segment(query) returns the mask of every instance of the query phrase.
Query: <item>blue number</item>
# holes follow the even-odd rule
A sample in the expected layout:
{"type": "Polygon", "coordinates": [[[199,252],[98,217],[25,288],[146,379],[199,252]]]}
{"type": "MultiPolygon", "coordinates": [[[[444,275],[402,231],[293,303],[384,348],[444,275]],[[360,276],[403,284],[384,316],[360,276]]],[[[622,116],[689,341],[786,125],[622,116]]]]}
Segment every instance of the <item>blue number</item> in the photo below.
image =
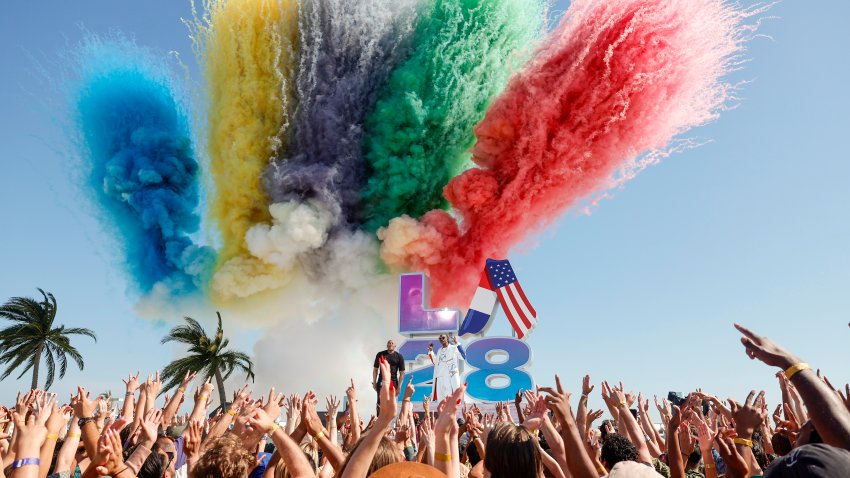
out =
{"type": "Polygon", "coordinates": [[[427,355],[428,349],[428,344],[433,342],[433,340],[423,339],[413,339],[405,341],[398,349],[398,352],[405,358],[406,366],[408,370],[405,375],[405,383],[401,384],[402,390],[399,391],[398,401],[403,399],[403,389],[409,379],[408,377],[413,377],[413,384],[416,389],[411,401],[418,403],[422,401],[423,396],[430,396],[432,392],[433,372],[434,366],[430,364],[416,369],[412,366],[417,362],[420,356],[427,355]]]}
{"type": "Polygon", "coordinates": [[[466,348],[466,356],[467,364],[478,369],[465,377],[468,383],[467,394],[476,399],[484,401],[508,401],[513,399],[518,389],[533,390],[533,381],[531,376],[522,368],[530,362],[531,355],[529,346],[524,342],[518,339],[503,337],[485,338],[473,342],[466,348]],[[497,363],[493,363],[493,351],[507,355],[507,360],[497,363]],[[507,385],[496,387],[491,385],[490,381],[496,379],[507,380],[507,385]]]}

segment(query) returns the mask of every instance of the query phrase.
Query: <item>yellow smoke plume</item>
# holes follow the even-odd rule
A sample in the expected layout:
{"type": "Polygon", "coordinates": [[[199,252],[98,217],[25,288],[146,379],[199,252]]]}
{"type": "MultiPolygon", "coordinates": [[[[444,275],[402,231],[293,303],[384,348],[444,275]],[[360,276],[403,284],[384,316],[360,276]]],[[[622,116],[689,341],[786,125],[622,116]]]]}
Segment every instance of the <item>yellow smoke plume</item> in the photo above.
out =
{"type": "Polygon", "coordinates": [[[221,242],[213,288],[219,298],[243,295],[245,288],[251,289],[249,273],[263,278],[265,288],[282,286],[287,280],[279,270],[250,256],[245,241],[245,234],[253,224],[270,221],[268,201],[261,182],[261,174],[271,158],[285,145],[285,132],[294,103],[290,81],[296,56],[298,14],[296,0],[204,0],[204,16],[197,16],[190,26],[199,62],[203,65],[206,87],[207,151],[209,158],[209,172],[213,182],[208,202],[210,214],[219,231],[221,242]]]}

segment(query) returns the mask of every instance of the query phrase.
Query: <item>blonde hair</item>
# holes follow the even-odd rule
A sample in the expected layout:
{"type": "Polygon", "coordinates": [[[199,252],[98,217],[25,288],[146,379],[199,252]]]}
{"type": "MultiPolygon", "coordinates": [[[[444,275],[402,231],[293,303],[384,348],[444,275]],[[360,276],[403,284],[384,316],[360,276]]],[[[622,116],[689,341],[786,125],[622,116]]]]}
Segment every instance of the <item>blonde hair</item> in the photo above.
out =
{"type": "Polygon", "coordinates": [[[246,478],[257,462],[256,455],[245,449],[239,439],[229,433],[210,441],[191,473],[191,478],[246,478]]]}

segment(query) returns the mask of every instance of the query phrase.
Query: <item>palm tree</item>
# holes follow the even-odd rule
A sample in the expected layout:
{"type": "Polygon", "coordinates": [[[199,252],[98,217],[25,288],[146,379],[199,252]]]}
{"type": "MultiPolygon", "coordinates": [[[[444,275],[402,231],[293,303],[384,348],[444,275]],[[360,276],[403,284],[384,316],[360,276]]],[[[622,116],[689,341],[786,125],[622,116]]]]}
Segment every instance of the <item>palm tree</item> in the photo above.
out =
{"type": "Polygon", "coordinates": [[[39,380],[39,373],[42,355],[46,359],[47,371],[45,389],[49,389],[54,380],[57,360],[59,364],[59,379],[63,378],[67,368],[67,356],[71,357],[80,370],[84,370],[84,361],[77,349],[70,344],[70,335],[85,335],[97,340],[94,332],[86,328],[67,328],[63,325],[54,328],[57,306],[54,296],[38,288],[43,297],[42,301],[27,297],[13,297],[0,307],[0,317],[10,320],[13,324],[0,331],[0,362],[8,364],[6,371],[0,376],[0,380],[6,379],[14,370],[26,362],[25,367],[17,378],[21,378],[28,370],[33,369],[32,388],[37,388],[39,380]]]}
{"type": "Polygon", "coordinates": [[[173,341],[189,345],[188,355],[184,357],[173,361],[164,368],[161,377],[165,384],[163,388],[164,392],[180,384],[187,372],[197,371],[205,380],[214,376],[219,394],[222,408],[227,401],[223,382],[237,369],[246,372],[247,378],[254,379],[253,364],[249,356],[243,352],[226,350],[229,340],[223,336],[222,320],[221,315],[217,311],[218,325],[215,336],[210,338],[200,324],[194,319],[190,317],[184,317],[186,324],[174,327],[161,341],[162,344],[173,341]]]}

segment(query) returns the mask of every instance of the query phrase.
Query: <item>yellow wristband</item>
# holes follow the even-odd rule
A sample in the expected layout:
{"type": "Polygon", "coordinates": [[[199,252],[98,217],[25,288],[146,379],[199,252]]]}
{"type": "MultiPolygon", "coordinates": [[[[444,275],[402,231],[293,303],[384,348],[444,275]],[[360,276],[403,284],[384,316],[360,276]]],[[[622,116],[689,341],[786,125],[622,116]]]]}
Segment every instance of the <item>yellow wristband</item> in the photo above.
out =
{"type": "Polygon", "coordinates": [[[409,402],[412,400],[409,398],[403,398],[403,402],[409,402]]]}
{"type": "Polygon", "coordinates": [[[445,462],[451,462],[452,458],[451,454],[435,453],[435,460],[445,462]]]}
{"type": "Polygon", "coordinates": [[[784,372],[787,379],[791,380],[790,379],[799,372],[804,370],[811,369],[811,366],[807,363],[798,363],[790,367],[784,372]]]}
{"type": "Polygon", "coordinates": [[[276,424],[275,423],[271,429],[270,429],[268,433],[269,435],[273,434],[276,430],[280,429],[280,426],[276,424]]]}
{"type": "Polygon", "coordinates": [[[53,440],[58,440],[59,436],[56,434],[47,434],[46,437],[46,439],[53,440]]]}
{"type": "Polygon", "coordinates": [[[232,408],[228,410],[227,411],[226,413],[232,416],[236,416],[237,414],[237,412],[233,409],[232,408]]]}
{"type": "Polygon", "coordinates": [[[627,407],[628,405],[626,401],[620,401],[618,405],[618,407],[627,407]]]}
{"type": "Polygon", "coordinates": [[[182,393],[185,392],[185,388],[181,387],[178,387],[178,391],[182,393]]]}
{"type": "Polygon", "coordinates": [[[743,445],[745,446],[752,447],[753,443],[751,439],[737,438],[733,440],[735,444],[743,445]]]}
{"type": "Polygon", "coordinates": [[[607,470],[603,467],[599,466],[601,467],[597,468],[597,472],[603,475],[607,474],[607,470]]]}
{"type": "Polygon", "coordinates": [[[68,433],[67,435],[66,433],[66,438],[77,437],[81,437],[81,434],[79,433],[68,433]]]}
{"type": "Polygon", "coordinates": [[[319,440],[320,438],[325,436],[325,434],[323,430],[320,430],[315,436],[314,434],[314,439],[319,440]]]}
{"type": "Polygon", "coordinates": [[[712,469],[715,468],[715,465],[712,463],[704,463],[704,468],[708,469],[712,469]]]}

